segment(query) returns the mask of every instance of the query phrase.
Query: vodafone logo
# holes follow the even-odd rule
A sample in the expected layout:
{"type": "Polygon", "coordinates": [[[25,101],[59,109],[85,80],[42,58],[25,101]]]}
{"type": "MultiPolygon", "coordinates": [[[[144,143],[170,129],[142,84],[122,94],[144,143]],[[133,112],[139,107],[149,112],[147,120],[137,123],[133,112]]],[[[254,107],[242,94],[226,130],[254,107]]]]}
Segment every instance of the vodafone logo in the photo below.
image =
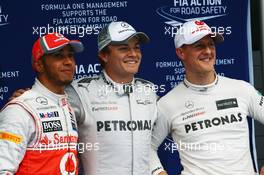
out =
{"type": "Polygon", "coordinates": [[[77,167],[77,161],[74,153],[72,152],[67,152],[62,158],[60,162],[60,169],[61,175],[75,175],[77,167]]]}

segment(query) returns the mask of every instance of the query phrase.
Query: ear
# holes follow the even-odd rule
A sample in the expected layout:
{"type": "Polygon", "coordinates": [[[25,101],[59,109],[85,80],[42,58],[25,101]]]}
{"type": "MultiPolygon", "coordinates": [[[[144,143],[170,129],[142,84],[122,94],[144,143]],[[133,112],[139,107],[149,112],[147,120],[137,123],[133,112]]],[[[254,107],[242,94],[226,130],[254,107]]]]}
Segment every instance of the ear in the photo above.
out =
{"type": "Polygon", "coordinates": [[[184,53],[183,48],[179,47],[181,48],[176,48],[176,55],[178,56],[180,60],[184,60],[184,53]]]}
{"type": "Polygon", "coordinates": [[[99,51],[98,56],[102,62],[103,61],[105,63],[109,62],[108,61],[108,54],[105,52],[100,52],[99,51]]]}
{"type": "Polygon", "coordinates": [[[44,69],[43,62],[40,60],[36,61],[33,63],[33,66],[36,72],[41,73],[42,73],[44,69]]]}

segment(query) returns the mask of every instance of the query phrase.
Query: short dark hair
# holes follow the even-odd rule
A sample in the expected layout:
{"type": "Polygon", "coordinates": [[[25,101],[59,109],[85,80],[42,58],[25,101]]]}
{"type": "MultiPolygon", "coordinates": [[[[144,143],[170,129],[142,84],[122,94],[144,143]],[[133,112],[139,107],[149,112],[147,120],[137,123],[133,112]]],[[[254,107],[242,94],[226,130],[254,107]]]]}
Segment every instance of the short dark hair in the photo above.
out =
{"type": "MultiPolygon", "coordinates": [[[[103,48],[99,53],[104,53],[109,54],[110,52],[109,46],[107,46],[103,48]]],[[[102,68],[106,67],[105,66],[105,62],[99,57],[101,56],[98,56],[99,60],[100,63],[102,68]]]]}

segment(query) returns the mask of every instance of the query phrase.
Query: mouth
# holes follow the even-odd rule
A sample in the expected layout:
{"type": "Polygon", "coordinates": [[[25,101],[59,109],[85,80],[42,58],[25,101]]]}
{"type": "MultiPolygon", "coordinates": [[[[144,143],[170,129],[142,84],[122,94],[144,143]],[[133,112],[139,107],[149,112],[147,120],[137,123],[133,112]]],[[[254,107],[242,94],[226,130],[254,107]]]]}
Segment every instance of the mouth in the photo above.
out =
{"type": "Polygon", "coordinates": [[[68,74],[72,74],[74,71],[70,69],[63,69],[61,72],[68,74]]]}
{"type": "Polygon", "coordinates": [[[204,58],[199,58],[199,61],[208,62],[210,62],[211,58],[209,57],[202,57],[204,58]]]}
{"type": "Polygon", "coordinates": [[[134,65],[132,64],[137,64],[139,62],[136,60],[124,60],[124,63],[134,65]]]}

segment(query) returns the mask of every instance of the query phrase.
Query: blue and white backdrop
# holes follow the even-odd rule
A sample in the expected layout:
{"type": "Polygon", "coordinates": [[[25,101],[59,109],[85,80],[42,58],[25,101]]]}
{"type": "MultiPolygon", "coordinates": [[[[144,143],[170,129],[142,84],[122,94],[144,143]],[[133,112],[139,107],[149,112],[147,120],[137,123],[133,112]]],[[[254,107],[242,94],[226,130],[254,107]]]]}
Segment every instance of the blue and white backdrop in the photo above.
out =
{"type": "MultiPolygon", "coordinates": [[[[120,20],[126,21],[132,25],[139,31],[143,31],[149,35],[151,39],[150,43],[142,46],[143,57],[141,69],[137,76],[151,81],[161,87],[158,95],[162,96],[181,81],[184,79],[184,71],[182,63],[176,57],[173,39],[174,35],[180,25],[184,22],[193,19],[198,19],[203,20],[212,27],[214,31],[224,34],[225,40],[224,44],[217,45],[217,57],[216,68],[218,73],[225,76],[241,79],[248,81],[252,81],[252,64],[251,49],[249,0],[234,1],[226,0],[155,0],[151,1],[129,0],[37,0],[26,1],[3,0],[0,3],[0,47],[1,53],[0,74],[0,108],[4,105],[11,94],[16,89],[30,87],[34,80],[34,74],[31,67],[31,48],[34,41],[40,36],[48,32],[52,32],[56,31],[66,35],[70,38],[78,38],[85,44],[85,51],[77,55],[76,78],[88,76],[93,76],[99,73],[101,68],[97,58],[97,44],[96,40],[99,30],[109,22],[120,20]]],[[[160,155],[165,166],[168,170],[169,174],[175,174],[181,171],[177,152],[173,143],[168,138],[160,148],[160,155]]],[[[254,149],[254,139],[251,143],[254,149]]],[[[248,125],[253,126],[251,120],[248,125]]]]}

